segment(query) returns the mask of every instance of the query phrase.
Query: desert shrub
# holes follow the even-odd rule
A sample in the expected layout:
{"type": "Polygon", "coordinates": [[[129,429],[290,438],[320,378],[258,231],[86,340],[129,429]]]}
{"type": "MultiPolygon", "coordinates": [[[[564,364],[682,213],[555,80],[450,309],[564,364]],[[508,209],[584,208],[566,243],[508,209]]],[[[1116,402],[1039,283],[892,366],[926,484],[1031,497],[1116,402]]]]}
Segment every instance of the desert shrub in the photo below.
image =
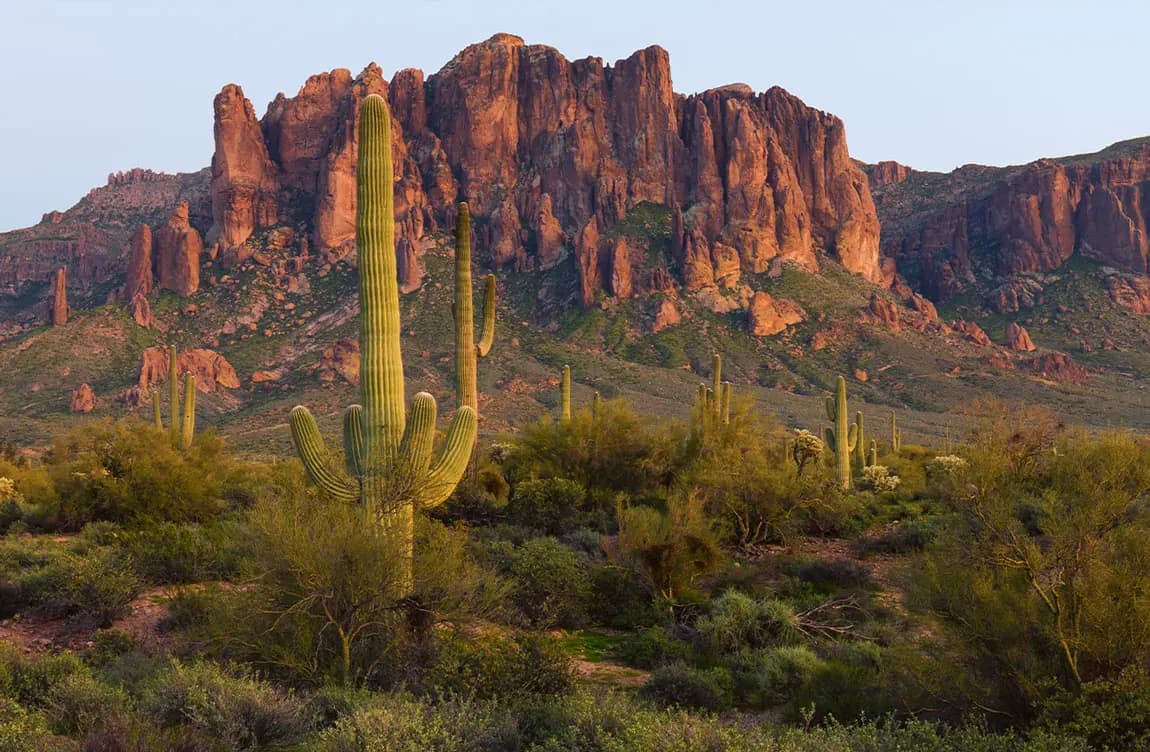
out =
{"type": "Polygon", "coordinates": [[[318,752],[361,752],[365,750],[386,750],[390,752],[499,752],[521,748],[521,740],[515,719],[510,710],[500,704],[464,700],[432,705],[406,697],[386,697],[321,733],[313,748],[318,752]]]}
{"type": "Polygon", "coordinates": [[[780,705],[786,702],[802,687],[811,681],[823,663],[812,650],[805,646],[784,646],[775,648],[754,650],[743,650],[726,660],[725,664],[732,676],[735,696],[739,705],[760,709],[780,705]]]}
{"type": "Polygon", "coordinates": [[[665,511],[643,506],[620,506],[617,512],[618,535],[606,547],[608,556],[614,563],[631,568],[642,580],[653,598],[672,607],[697,599],[695,585],[701,578],[718,568],[722,554],[712,522],[705,513],[702,501],[695,495],[677,495],[668,499],[665,511]]]}
{"type": "Polygon", "coordinates": [[[62,745],[58,744],[49,730],[47,722],[41,713],[30,712],[12,699],[4,697],[0,699],[0,750],[7,752],[50,752],[54,750],[62,750],[62,745]]]}
{"type": "Polygon", "coordinates": [[[301,701],[253,678],[231,676],[214,664],[201,662],[190,664],[176,663],[166,672],[158,676],[146,690],[141,701],[143,710],[157,722],[168,727],[184,726],[225,743],[227,749],[241,750],[281,746],[299,742],[306,731],[306,719],[301,701]]]}
{"type": "Polygon", "coordinates": [[[223,451],[222,443],[210,433],[199,435],[190,450],[183,451],[177,448],[169,434],[140,421],[124,420],[119,422],[101,421],[84,425],[55,442],[44,461],[52,487],[24,491],[27,501],[37,507],[35,518],[37,526],[55,529],[78,529],[88,521],[103,520],[134,524],[147,522],[204,520],[220,512],[226,505],[224,493],[231,462],[223,451]]]}
{"type": "Polygon", "coordinates": [[[859,483],[859,487],[864,490],[870,490],[877,494],[893,492],[899,487],[901,480],[899,476],[892,474],[887,467],[880,465],[870,465],[863,468],[859,483]]]}
{"type": "Polygon", "coordinates": [[[159,584],[200,582],[227,578],[237,572],[241,555],[235,524],[215,522],[210,524],[181,524],[163,522],[123,533],[119,537],[120,545],[132,559],[138,571],[150,581],[159,584]]]}
{"type": "Polygon", "coordinates": [[[95,667],[103,666],[123,655],[138,649],[138,643],[132,635],[117,629],[100,629],[94,636],[92,646],[87,656],[88,663],[95,667]]]}
{"type": "Polygon", "coordinates": [[[569,692],[573,682],[571,660],[557,642],[542,635],[526,635],[510,639],[485,639],[481,640],[451,639],[440,646],[427,669],[423,680],[425,691],[433,696],[485,699],[535,695],[557,695],[569,692]]]}
{"type": "Polygon", "coordinates": [[[87,674],[87,668],[75,654],[68,652],[51,655],[33,656],[25,655],[12,645],[5,644],[0,647],[0,693],[28,707],[42,708],[47,704],[54,688],[70,676],[87,674]]]}
{"type": "Polygon", "coordinates": [[[830,594],[845,590],[857,590],[872,587],[874,583],[868,567],[862,563],[848,559],[806,558],[798,558],[785,563],[781,568],[783,574],[792,577],[809,586],[817,593],[830,594]]]}
{"type": "Polygon", "coordinates": [[[910,520],[894,524],[877,535],[866,536],[858,541],[857,550],[863,556],[875,554],[901,555],[925,550],[936,539],[940,529],[940,522],[936,517],[919,520],[910,520]]]}
{"type": "Polygon", "coordinates": [[[684,640],[676,638],[666,626],[654,625],[629,635],[620,643],[615,652],[619,659],[628,665],[650,669],[669,662],[685,661],[690,658],[692,651],[690,644],[684,640]]]}
{"type": "Polygon", "coordinates": [[[648,588],[638,573],[630,568],[608,563],[592,567],[589,574],[590,586],[588,609],[591,620],[597,624],[620,629],[634,629],[655,623],[663,617],[653,606],[648,588]]]}
{"type": "Polygon", "coordinates": [[[823,481],[812,493],[809,503],[803,505],[798,516],[798,529],[806,534],[825,537],[850,537],[859,533],[867,526],[867,512],[865,500],[858,494],[844,492],[836,483],[828,479],[823,481]]]}
{"type": "Polygon", "coordinates": [[[784,602],[772,599],[756,600],[745,594],[734,590],[729,590],[712,602],[710,612],[698,618],[696,628],[701,647],[712,653],[729,653],[747,649],[794,643],[802,639],[798,617],[790,606],[784,602]]]}
{"type": "Polygon", "coordinates": [[[884,684],[883,665],[880,648],[871,643],[842,643],[834,647],[809,678],[792,696],[789,708],[791,718],[796,721],[803,709],[810,709],[816,719],[831,717],[842,722],[852,722],[859,719],[881,717],[891,710],[891,696],[884,684]]]}
{"type": "Polygon", "coordinates": [[[717,712],[728,709],[733,703],[733,679],[725,668],[719,667],[706,669],[693,667],[683,663],[674,663],[655,670],[648,681],[641,689],[641,695],[660,705],[699,709],[717,712]]]}
{"type": "Polygon", "coordinates": [[[125,614],[130,604],[141,592],[143,583],[136,574],[130,561],[110,549],[96,549],[84,555],[67,554],[52,564],[45,572],[41,605],[55,613],[64,614],[86,614],[95,617],[102,627],[110,627],[114,619],[125,614]]]}
{"type": "Polygon", "coordinates": [[[1079,692],[1062,692],[1048,699],[1043,705],[1042,725],[1063,734],[1083,737],[1096,749],[1106,752],[1124,750],[1150,750],[1150,676],[1144,668],[1128,667],[1113,679],[1103,679],[1086,683],[1079,692]]]}
{"type": "Polygon", "coordinates": [[[307,698],[305,710],[308,726],[313,729],[318,730],[330,728],[345,719],[353,717],[358,711],[370,705],[374,695],[370,691],[360,688],[333,686],[323,686],[313,693],[307,698]]]}
{"type": "Polygon", "coordinates": [[[88,674],[76,673],[64,678],[51,689],[47,698],[45,712],[54,731],[60,734],[74,736],[89,733],[118,714],[125,712],[128,705],[128,697],[123,690],[100,682],[88,674]]]}
{"type": "Polygon", "coordinates": [[[590,589],[586,557],[551,538],[536,538],[525,543],[511,552],[507,566],[507,573],[511,583],[513,601],[536,627],[560,626],[567,627],[580,627],[586,620],[586,604],[590,589]]]}
{"type": "Polygon", "coordinates": [[[510,500],[507,511],[509,517],[514,523],[538,530],[549,535],[561,535],[583,524],[588,521],[584,503],[586,496],[585,488],[578,482],[562,478],[547,478],[539,480],[527,480],[517,484],[510,500]]]}

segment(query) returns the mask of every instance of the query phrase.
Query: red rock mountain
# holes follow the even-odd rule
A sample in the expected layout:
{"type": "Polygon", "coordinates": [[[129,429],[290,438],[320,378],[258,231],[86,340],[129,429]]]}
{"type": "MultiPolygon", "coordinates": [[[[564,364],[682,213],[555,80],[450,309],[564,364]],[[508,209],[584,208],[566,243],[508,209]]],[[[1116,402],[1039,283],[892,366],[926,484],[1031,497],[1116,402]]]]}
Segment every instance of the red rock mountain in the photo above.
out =
{"type": "Polygon", "coordinates": [[[1116,144],[1100,153],[1087,156],[1040,160],[1020,167],[998,168],[967,166],[946,175],[913,171],[899,176],[898,171],[878,165],[868,168],[883,224],[884,253],[896,258],[900,271],[918,288],[935,300],[945,300],[985,279],[994,280],[995,287],[988,292],[987,305],[1003,313],[1031,306],[1041,297],[1041,281],[1024,277],[1056,271],[1074,256],[1085,257],[1125,272],[1144,276],[1150,269],[1150,140],[1144,139],[1116,144]]]}
{"type": "Polygon", "coordinates": [[[277,96],[260,121],[237,85],[226,86],[215,101],[216,125],[211,187],[213,226],[207,237],[225,261],[245,259],[252,251],[243,245],[257,228],[299,218],[311,225],[315,251],[344,253],[354,238],[355,120],[358,102],[370,92],[387,96],[394,114],[399,238],[415,244],[427,233],[452,223],[456,201],[467,200],[476,219],[477,243],[491,264],[525,271],[553,266],[570,250],[575,253],[583,301],[589,304],[598,293],[627,297],[655,270],[637,270],[638,255],[606,236],[635,206],[648,201],[674,210],[673,258],[660,259],[689,290],[738,279],[741,272],[762,273],[779,256],[815,270],[824,249],[853,272],[879,283],[879,226],[864,172],[849,159],[842,122],[777,88],[758,94],[739,84],[687,97],[673,92],[668,53],[653,46],[609,67],[596,57],[572,62],[550,47],[526,45],[519,37],[499,35],[464,50],[426,81],[421,71],[401,70],[388,82],[373,64],[355,78],[345,69],[311,77],[294,97],[277,96]],[[302,206],[309,216],[292,217],[302,206]]]}

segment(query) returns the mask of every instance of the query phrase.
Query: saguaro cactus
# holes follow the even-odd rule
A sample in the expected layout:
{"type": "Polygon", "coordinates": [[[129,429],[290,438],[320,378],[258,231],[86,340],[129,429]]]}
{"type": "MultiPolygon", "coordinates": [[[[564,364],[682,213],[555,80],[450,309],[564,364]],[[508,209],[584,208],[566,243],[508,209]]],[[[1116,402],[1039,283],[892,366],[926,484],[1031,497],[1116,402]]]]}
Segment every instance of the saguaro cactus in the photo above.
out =
{"type": "Polygon", "coordinates": [[[838,479],[843,489],[849,489],[851,485],[851,455],[858,441],[857,424],[849,424],[845,378],[838,376],[836,394],[834,398],[826,398],[826,410],[828,418],[835,426],[826,428],[826,443],[834,452],[838,479]]]}
{"type": "Polygon", "coordinates": [[[195,412],[196,396],[195,375],[189,372],[184,375],[184,398],[181,428],[181,445],[184,450],[188,449],[193,442],[195,430],[195,412]]]}
{"type": "Polygon", "coordinates": [[[461,405],[449,425],[440,454],[433,459],[437,406],[433,396],[423,391],[413,398],[410,413],[405,406],[398,286],[394,237],[394,208],[390,118],[384,98],[370,94],[360,105],[356,235],[359,265],[361,372],[361,405],[352,405],[344,413],[344,448],[349,481],[328,466],[324,443],[313,415],[302,405],[291,411],[291,428],[294,445],[311,479],[332,497],[360,505],[369,521],[378,523],[396,547],[399,568],[395,580],[401,595],[412,591],[414,507],[429,508],[446,501],[465,471],[476,439],[477,419],[474,408],[461,405]]]}
{"type": "Polygon", "coordinates": [[[175,432],[179,430],[180,420],[180,400],[178,378],[178,353],[175,346],[168,347],[169,361],[170,420],[171,431],[175,432]]]}
{"type": "Polygon", "coordinates": [[[891,442],[892,452],[898,454],[901,450],[901,430],[897,425],[897,421],[896,414],[892,411],[890,415],[890,422],[891,442]]]}
{"type": "Polygon", "coordinates": [[[495,276],[490,274],[486,276],[481,334],[478,344],[474,340],[474,324],[470,237],[471,233],[469,211],[467,203],[459,203],[456,222],[455,279],[454,297],[456,390],[457,406],[467,406],[478,413],[477,374],[477,359],[488,356],[493,343],[495,324],[495,276]]]}
{"type": "Polygon", "coordinates": [[[856,434],[855,448],[854,450],[857,463],[859,469],[867,466],[867,452],[869,447],[866,442],[863,415],[860,410],[855,416],[856,434]]]}
{"type": "Polygon", "coordinates": [[[153,408],[153,418],[156,429],[162,431],[163,427],[159,390],[153,387],[150,392],[153,408]]]}
{"type": "MultiPolygon", "coordinates": [[[[184,389],[183,408],[181,412],[179,385],[178,352],[176,346],[167,347],[169,362],[168,377],[170,398],[171,434],[179,436],[181,448],[187,450],[194,441],[196,415],[196,397],[195,376],[189,372],[184,374],[184,389]]],[[[164,430],[159,390],[153,387],[150,391],[153,405],[153,419],[155,427],[159,430],[164,430]]]]}
{"type": "Polygon", "coordinates": [[[561,384],[560,422],[565,423],[570,422],[572,416],[571,405],[571,371],[569,365],[564,365],[562,373],[561,384]]]}
{"type": "Polygon", "coordinates": [[[871,440],[870,456],[870,460],[869,465],[874,466],[878,465],[878,447],[877,440],[871,440]]]}

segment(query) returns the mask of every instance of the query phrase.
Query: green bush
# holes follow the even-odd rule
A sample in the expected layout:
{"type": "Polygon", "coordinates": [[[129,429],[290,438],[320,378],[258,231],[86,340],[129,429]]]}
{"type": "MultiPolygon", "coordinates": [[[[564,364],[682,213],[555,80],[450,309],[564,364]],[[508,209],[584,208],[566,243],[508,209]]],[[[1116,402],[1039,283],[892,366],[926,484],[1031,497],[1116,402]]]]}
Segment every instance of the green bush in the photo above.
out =
{"type": "Polygon", "coordinates": [[[163,522],[121,534],[119,540],[123,549],[132,559],[140,573],[150,581],[157,584],[178,584],[224,579],[235,574],[238,570],[240,555],[236,526],[217,522],[203,525],[163,522]]]}
{"type": "Polygon", "coordinates": [[[100,629],[96,634],[93,640],[92,647],[87,656],[88,662],[95,667],[104,666],[123,655],[138,649],[138,645],[135,639],[128,633],[114,629],[100,629]]]}
{"type": "Polygon", "coordinates": [[[743,650],[724,662],[733,678],[735,696],[739,705],[760,709],[776,706],[786,703],[801,688],[810,682],[823,663],[814,652],[805,646],[788,646],[761,650],[743,650]]]}
{"type": "Polygon", "coordinates": [[[252,678],[231,676],[212,663],[199,662],[191,664],[176,663],[167,671],[155,678],[144,694],[141,704],[145,712],[161,725],[170,727],[183,726],[224,743],[226,749],[241,750],[289,745],[301,741],[307,729],[306,716],[303,704],[293,696],[252,678]]]}
{"type": "Polygon", "coordinates": [[[940,525],[936,517],[920,520],[910,520],[897,523],[878,534],[860,539],[857,549],[862,556],[877,554],[900,555],[923,551],[935,540],[939,533],[940,525]]]}
{"type": "Polygon", "coordinates": [[[655,668],[666,663],[688,660],[692,652],[690,644],[683,640],[675,638],[667,628],[661,625],[654,625],[629,635],[621,642],[616,651],[617,657],[628,665],[649,669],[655,668]]]}
{"type": "Polygon", "coordinates": [[[728,709],[733,703],[733,681],[729,672],[721,667],[707,669],[695,668],[683,663],[675,663],[656,669],[641,690],[642,695],[660,705],[699,709],[717,712],[728,709]]]}
{"type": "Polygon", "coordinates": [[[797,720],[802,709],[811,709],[817,719],[831,717],[839,721],[852,722],[860,719],[881,717],[891,710],[891,695],[884,683],[881,649],[870,643],[842,643],[834,648],[824,661],[819,664],[810,679],[793,695],[789,707],[791,720],[797,720]]]}
{"type": "Polygon", "coordinates": [[[1106,752],[1118,752],[1122,750],[1150,750],[1150,674],[1144,668],[1128,667],[1112,680],[1103,679],[1086,683],[1079,693],[1063,692],[1047,700],[1043,707],[1042,724],[1063,734],[1083,737],[1096,749],[1106,752]]]}
{"type": "Polygon", "coordinates": [[[591,620],[597,624],[619,629],[634,629],[651,625],[662,619],[664,615],[654,607],[648,587],[638,573],[631,568],[608,563],[591,568],[589,573],[590,589],[587,607],[591,620]]]}
{"type": "Polygon", "coordinates": [[[456,697],[470,699],[485,699],[540,695],[559,695],[570,691],[574,678],[570,658],[556,641],[541,635],[527,635],[510,639],[493,639],[477,640],[453,639],[440,646],[427,669],[424,678],[425,691],[436,697],[456,697]]]}
{"type": "Polygon", "coordinates": [[[75,654],[67,652],[52,655],[34,656],[23,655],[14,645],[0,645],[0,693],[27,707],[42,708],[46,706],[54,689],[71,675],[87,675],[87,668],[75,654]]]}
{"type": "Polygon", "coordinates": [[[872,587],[874,583],[868,566],[859,562],[848,559],[826,559],[822,558],[808,559],[803,558],[785,562],[781,569],[783,573],[811,587],[814,591],[828,595],[841,591],[859,590],[872,587]]]}
{"type": "Polygon", "coordinates": [[[710,612],[697,620],[696,627],[701,648],[713,654],[731,653],[750,648],[760,648],[794,643],[802,639],[798,618],[793,610],[787,603],[776,600],[756,600],[745,594],[734,590],[729,590],[712,602],[710,612]]]}
{"type": "Polygon", "coordinates": [[[586,495],[584,487],[578,482],[563,478],[549,478],[540,480],[526,480],[516,485],[507,508],[508,516],[514,523],[535,529],[548,535],[561,535],[580,526],[586,522],[583,508],[586,495]]]}
{"type": "Polygon", "coordinates": [[[515,604],[536,627],[559,626],[573,628],[581,627],[586,622],[586,604],[590,590],[590,585],[586,557],[551,538],[538,538],[528,541],[511,553],[507,574],[512,584],[512,593],[515,604]]]}
{"type": "Polygon", "coordinates": [[[102,627],[110,627],[113,621],[127,612],[130,604],[141,592],[143,584],[128,561],[114,551],[107,549],[97,549],[85,555],[68,554],[53,564],[44,574],[44,590],[42,604],[53,612],[66,615],[83,614],[94,616],[102,627]]]}
{"type": "Polygon", "coordinates": [[[75,673],[64,678],[53,687],[48,696],[45,712],[54,731],[60,734],[74,736],[89,733],[127,709],[128,697],[121,689],[104,684],[87,674],[75,673]]]}
{"type": "Polygon", "coordinates": [[[47,752],[64,749],[49,731],[46,719],[39,713],[31,712],[10,698],[0,698],[0,750],[7,752],[47,752]]]}

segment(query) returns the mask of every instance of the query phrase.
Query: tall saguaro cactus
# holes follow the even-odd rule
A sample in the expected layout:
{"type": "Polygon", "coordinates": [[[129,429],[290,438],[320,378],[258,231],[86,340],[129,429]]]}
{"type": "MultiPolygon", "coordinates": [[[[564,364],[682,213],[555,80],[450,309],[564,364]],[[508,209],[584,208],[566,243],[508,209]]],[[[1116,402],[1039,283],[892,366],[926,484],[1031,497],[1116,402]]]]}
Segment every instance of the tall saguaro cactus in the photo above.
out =
{"type": "Polygon", "coordinates": [[[433,458],[437,406],[433,396],[423,391],[414,397],[409,412],[405,403],[398,287],[394,235],[394,208],[390,118],[384,98],[370,94],[360,105],[356,235],[359,265],[361,372],[361,404],[348,407],[344,415],[344,445],[348,480],[328,466],[325,446],[313,415],[305,406],[296,406],[291,413],[291,428],[294,445],[311,479],[333,498],[360,505],[368,519],[378,523],[396,548],[400,565],[395,580],[402,595],[412,591],[414,507],[431,508],[445,502],[465,472],[477,435],[476,411],[467,404],[459,407],[449,426],[439,455],[433,458]]]}
{"type": "Polygon", "coordinates": [[[169,369],[170,413],[170,426],[172,432],[178,432],[180,424],[180,399],[178,377],[178,353],[175,346],[168,347],[169,361],[169,369]]]}
{"type": "Polygon", "coordinates": [[[890,415],[890,422],[891,442],[892,452],[897,455],[901,450],[901,429],[898,427],[896,415],[893,410],[890,415]]]}
{"type": "Polygon", "coordinates": [[[454,298],[456,391],[457,406],[466,406],[478,412],[477,373],[477,359],[488,356],[493,343],[495,324],[495,276],[490,274],[486,276],[481,334],[477,344],[474,340],[474,323],[472,277],[471,271],[470,220],[468,205],[460,202],[456,221],[455,280],[454,298]]]}
{"type": "Polygon", "coordinates": [[[851,454],[854,450],[858,441],[857,424],[850,424],[848,420],[848,411],[845,378],[838,376],[836,394],[834,398],[826,398],[826,411],[828,419],[834,423],[834,427],[828,427],[825,434],[826,444],[834,451],[838,479],[842,489],[851,488],[851,454]]]}
{"type": "Polygon", "coordinates": [[[181,445],[184,450],[189,449],[194,439],[195,427],[195,416],[196,394],[195,375],[189,372],[184,375],[184,398],[181,428],[181,445]]]}
{"type": "MultiPolygon", "coordinates": [[[[167,348],[169,362],[168,375],[170,399],[170,415],[171,419],[170,430],[173,436],[179,436],[181,447],[186,450],[191,447],[194,440],[196,417],[196,394],[195,377],[191,372],[184,373],[184,389],[183,408],[181,412],[179,384],[178,351],[174,345],[167,348]]],[[[153,419],[155,427],[159,430],[164,430],[159,390],[153,387],[150,392],[153,404],[153,419]]]]}

